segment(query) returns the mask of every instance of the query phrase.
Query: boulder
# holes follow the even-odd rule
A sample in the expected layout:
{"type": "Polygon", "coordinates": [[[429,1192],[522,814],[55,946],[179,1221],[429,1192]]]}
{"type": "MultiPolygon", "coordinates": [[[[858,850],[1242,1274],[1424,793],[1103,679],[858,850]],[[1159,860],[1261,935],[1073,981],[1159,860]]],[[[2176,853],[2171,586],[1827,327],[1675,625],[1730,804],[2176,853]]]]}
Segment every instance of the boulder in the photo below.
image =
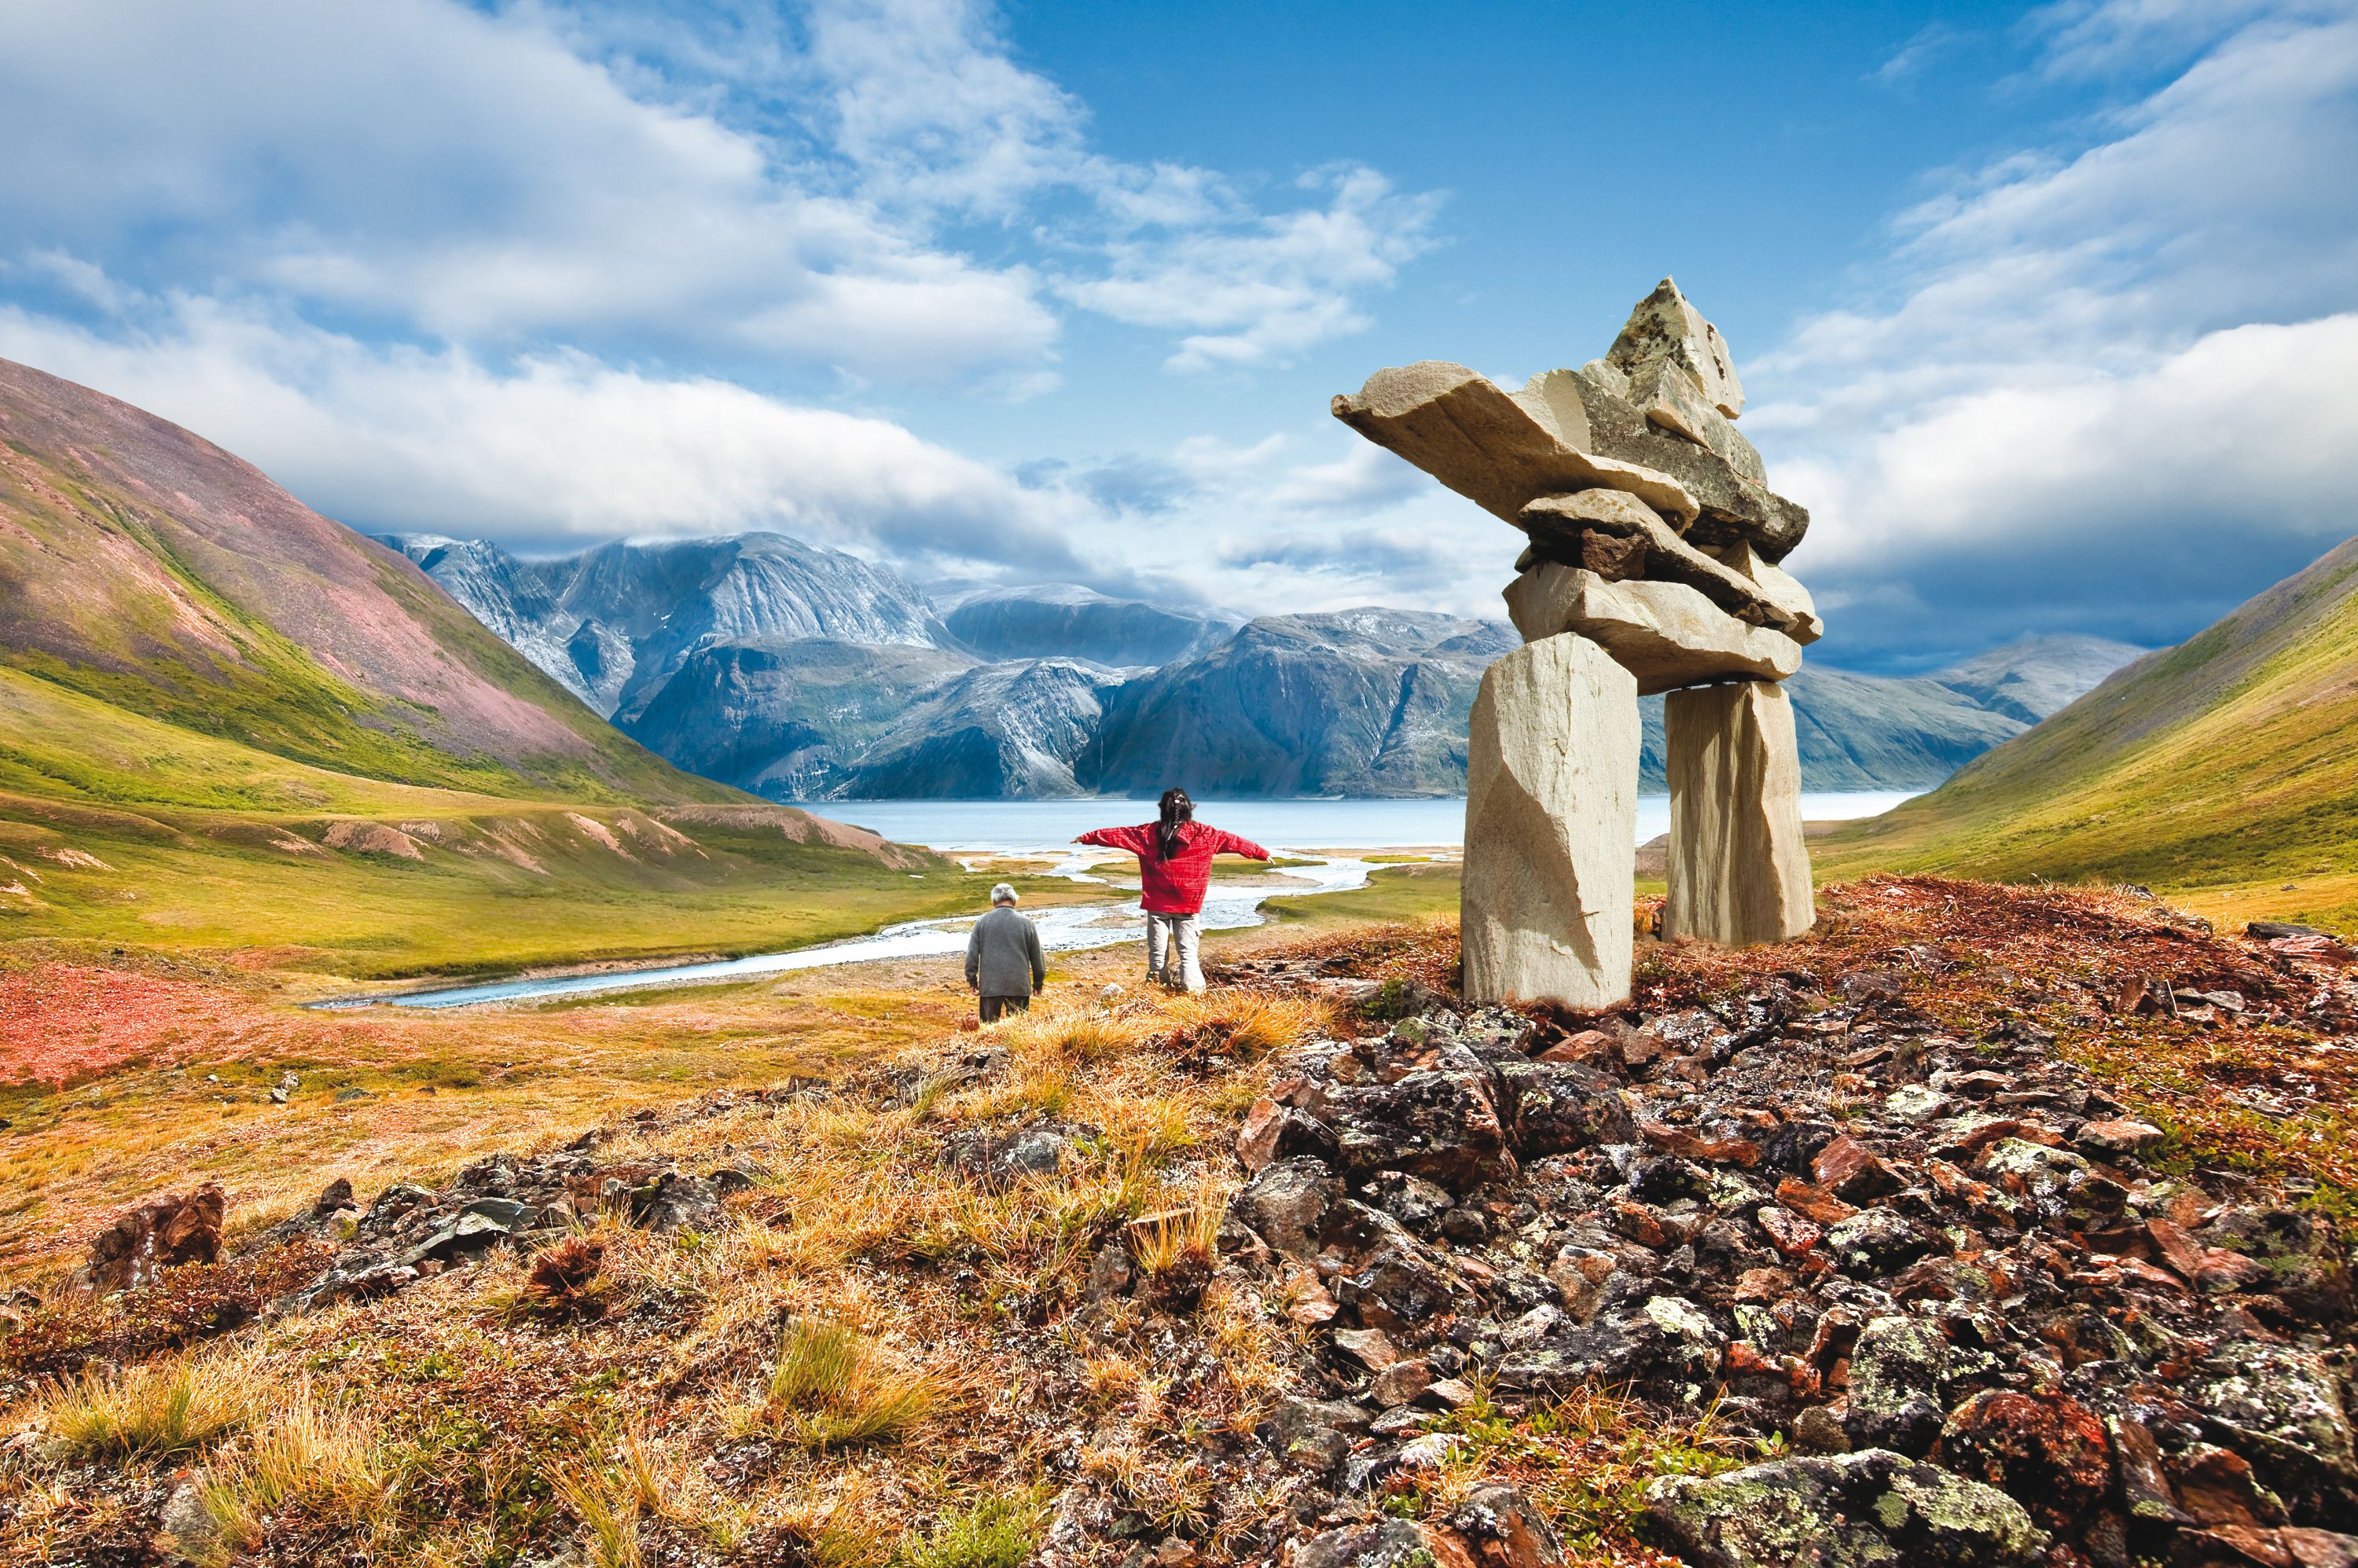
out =
{"type": "Polygon", "coordinates": [[[1792,632],[1807,631],[1815,622],[1813,610],[1807,618],[1783,607],[1758,582],[1680,537],[1666,520],[1639,498],[1617,490],[1592,489],[1537,497],[1513,519],[1532,540],[1532,547],[1516,563],[1519,571],[1544,559],[1592,570],[1590,555],[1599,535],[1644,542],[1642,574],[1649,580],[1685,584],[1744,623],[1792,632]]]}
{"type": "Polygon", "coordinates": [[[1347,1175],[1363,1181],[1387,1170],[1407,1173],[1456,1193],[1512,1170],[1512,1163],[1490,1074],[1471,1067],[1449,1066],[1410,1073],[1394,1083],[1337,1087],[1328,1092],[1326,1110],[1335,1130],[1337,1157],[1347,1175]]]}
{"type": "Polygon", "coordinates": [[[1253,1229],[1276,1251],[1300,1259],[1310,1259],[1318,1251],[1318,1238],[1328,1213],[1342,1195],[1342,1184],[1321,1160],[1305,1157],[1277,1161],[1259,1173],[1230,1200],[1230,1214],[1253,1229]]]}
{"type": "Polygon", "coordinates": [[[1633,384],[1655,380],[1669,373],[1682,373],[1692,390],[1691,396],[1729,421],[1739,417],[1746,399],[1727,347],[1715,328],[1684,298],[1672,279],[1665,276],[1650,295],[1638,303],[1606,356],[1606,362],[1630,377],[1633,384]]]}
{"type": "Polygon", "coordinates": [[[1493,1483],[1476,1486],[1448,1519],[1449,1526],[1466,1541],[1484,1568],[1556,1568],[1565,1561],[1562,1542],[1541,1509],[1516,1487],[1493,1483]]]}
{"type": "Polygon", "coordinates": [[[101,1290],[116,1290],[153,1284],[163,1268],[193,1262],[212,1263],[219,1255],[225,1196],[219,1184],[208,1184],[186,1195],[168,1194],[128,1210],[92,1238],[84,1272],[91,1284],[101,1290]]]}
{"type": "Polygon", "coordinates": [[[1744,624],[1716,607],[1699,591],[1680,582],[1608,581],[1595,572],[1546,560],[1520,574],[1504,593],[1512,622],[1528,641],[1574,632],[1600,645],[1637,678],[1640,696],[1729,677],[1779,681],[1800,669],[1801,644],[1778,632],[1744,624]]]}
{"type": "Polygon", "coordinates": [[[1800,810],[1800,766],[1790,702],[1779,687],[1758,681],[1671,692],[1665,704],[1665,737],[1672,817],[1663,933],[1736,946],[1790,940],[1815,924],[1812,889],[1800,810]]]}
{"type": "Polygon", "coordinates": [[[1628,491],[1681,527],[1697,515],[1697,503],[1676,481],[1636,464],[1593,452],[1576,397],[1568,410],[1560,410],[1531,387],[1515,395],[1467,367],[1445,362],[1427,361],[1376,372],[1357,395],[1336,395],[1331,405],[1334,415],[1371,440],[1402,457],[1504,520],[1513,522],[1525,504],[1537,497],[1600,486],[1628,491]]]}
{"type": "Polygon", "coordinates": [[[1885,1449],[1779,1460],[1712,1476],[1671,1476],[1648,1487],[1648,1519],[1695,1568],[1783,1568],[1804,1563],[1833,1568],[1907,1564],[1910,1568],[2026,1568],[2039,1560],[2048,1540],[2019,1505],[2001,1491],[1885,1449]]]}

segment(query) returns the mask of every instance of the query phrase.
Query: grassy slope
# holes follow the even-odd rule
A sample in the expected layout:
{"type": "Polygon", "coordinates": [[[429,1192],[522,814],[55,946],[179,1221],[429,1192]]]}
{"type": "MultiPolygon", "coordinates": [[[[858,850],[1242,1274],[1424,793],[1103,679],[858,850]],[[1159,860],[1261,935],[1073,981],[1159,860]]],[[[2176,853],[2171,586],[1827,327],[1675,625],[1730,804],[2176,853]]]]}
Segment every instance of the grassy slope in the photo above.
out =
{"type": "Polygon", "coordinates": [[[944,861],[815,826],[806,815],[757,806],[665,824],[665,810],[749,803],[739,792],[680,772],[613,730],[396,557],[304,508],[254,470],[184,431],[72,384],[0,362],[0,940],[81,939],[198,953],[244,952],[246,962],[349,979],[776,948],[976,905],[987,884],[944,861]]]}
{"type": "Polygon", "coordinates": [[[2048,721],[1971,764],[1941,789],[1884,816],[1812,840],[1813,860],[1822,880],[1844,880],[1875,869],[1921,870],[2010,880],[2107,881],[2143,883],[2212,917],[2271,917],[2358,925],[2358,540],[2351,541],[2181,645],[2141,659],[2048,721]]]}

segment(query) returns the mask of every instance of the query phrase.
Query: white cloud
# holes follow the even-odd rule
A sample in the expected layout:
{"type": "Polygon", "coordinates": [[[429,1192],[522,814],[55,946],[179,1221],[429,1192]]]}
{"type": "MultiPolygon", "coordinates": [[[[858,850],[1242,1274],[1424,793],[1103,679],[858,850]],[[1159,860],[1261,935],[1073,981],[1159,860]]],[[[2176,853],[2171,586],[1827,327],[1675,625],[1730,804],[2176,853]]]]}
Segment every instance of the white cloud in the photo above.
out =
{"type": "Polygon", "coordinates": [[[164,331],[111,338],[0,307],[0,352],[91,384],[186,426],[251,461],[321,509],[362,526],[553,540],[709,534],[767,527],[914,562],[1075,569],[1067,535],[1097,514],[1068,492],[1023,487],[1005,473],[934,445],[887,420],[784,404],[717,379],[651,377],[560,351],[495,370],[459,349],[378,348],[314,328],[275,323],[204,300],[173,301],[164,331]]]}
{"type": "Polygon", "coordinates": [[[1901,217],[1887,252],[1862,273],[1858,302],[1807,321],[1781,349],[1745,366],[1758,400],[1745,423],[1771,458],[1773,483],[1813,508],[1812,534],[1791,565],[1850,610],[1831,619],[1827,657],[1870,656],[1945,638],[1967,647],[2035,625],[2167,640],[2183,635],[2320,551],[2351,527],[2343,497],[2358,483],[2358,392],[2347,372],[2358,349],[2358,195],[2346,172],[2358,158],[2358,7],[2122,0],[2046,14],[2050,70],[2091,73],[2179,48],[2201,51],[2165,83],[2093,123],[2099,137],[2080,150],[2020,149],[1901,217]]]}
{"type": "Polygon", "coordinates": [[[1313,180],[1312,201],[1261,208],[1222,174],[1174,164],[1124,164],[1089,150],[1084,105],[1009,56],[991,9],[969,0],[814,0],[792,26],[736,12],[690,18],[659,35],[621,11],[520,3],[490,14],[444,0],[322,8],[305,0],[235,0],[196,9],[164,0],[38,0],[0,9],[0,146],[39,153],[0,158],[0,258],[60,251],[141,286],[287,300],[305,309],[500,352],[557,341],[604,353],[756,353],[906,383],[972,379],[1038,386],[1060,328],[1041,285],[1051,265],[1065,302],[1184,335],[1175,363],[1262,364],[1365,323],[1364,300],[1429,242],[1430,200],[1400,197],[1366,170],[1313,180]],[[1000,224],[1009,258],[981,261],[947,236],[978,220],[1000,224]]]}
{"type": "Polygon", "coordinates": [[[1184,371],[1282,363],[1310,346],[1367,325],[1356,301],[1365,292],[1390,285],[1401,265],[1430,247],[1437,201],[1433,196],[1402,197],[1373,170],[1354,167],[1305,176],[1303,188],[1332,191],[1325,207],[1262,216],[1221,228],[1115,242],[1108,276],[1060,282],[1057,292],[1087,308],[1133,325],[1180,330],[1186,334],[1168,363],[1184,371]]]}

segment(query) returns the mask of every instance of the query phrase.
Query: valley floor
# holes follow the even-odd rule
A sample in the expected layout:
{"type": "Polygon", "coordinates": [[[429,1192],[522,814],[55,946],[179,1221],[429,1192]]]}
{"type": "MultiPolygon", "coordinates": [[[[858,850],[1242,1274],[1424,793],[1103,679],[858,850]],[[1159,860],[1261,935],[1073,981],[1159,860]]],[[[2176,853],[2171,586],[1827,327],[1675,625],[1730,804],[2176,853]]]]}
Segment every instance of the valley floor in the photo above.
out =
{"type": "Polygon", "coordinates": [[[79,950],[20,951],[0,975],[5,1059],[49,1076],[0,1100],[0,1256],[18,1287],[0,1346],[0,1560],[271,1562],[920,1564],[1263,1561],[1540,1564],[1552,1530],[1579,1562],[1772,1561],[1752,1515],[1920,1562],[2326,1562],[2357,1547],[2358,1465],[2334,1364],[2348,1355],[2358,994],[2346,949],[2235,940],[2134,898],[1887,878],[1826,890],[1819,930],[1780,948],[1644,947],[1635,1005],[1611,1016],[1466,1012],[1452,1000],[1454,879],[1417,866],[1215,947],[1217,989],[1197,999],[1144,993],[1134,947],[1071,956],[1031,1017],[979,1033],[947,963],[883,965],[564,1006],[425,1016],[299,1012],[239,968],[79,950]],[[213,1181],[226,1195],[222,1255],[97,1294],[64,1283],[91,1238],[127,1204],[213,1181]]]}

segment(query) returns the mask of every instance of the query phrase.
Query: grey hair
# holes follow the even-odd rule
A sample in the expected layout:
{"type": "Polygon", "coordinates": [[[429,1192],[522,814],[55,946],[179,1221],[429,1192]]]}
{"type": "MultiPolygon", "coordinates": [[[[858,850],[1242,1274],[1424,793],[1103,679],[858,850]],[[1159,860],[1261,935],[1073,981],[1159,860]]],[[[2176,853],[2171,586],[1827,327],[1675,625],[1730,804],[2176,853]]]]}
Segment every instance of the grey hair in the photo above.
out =
{"type": "Polygon", "coordinates": [[[1001,882],[997,884],[991,889],[990,897],[993,904],[1012,904],[1019,902],[1019,894],[1011,883],[1001,882]]]}

